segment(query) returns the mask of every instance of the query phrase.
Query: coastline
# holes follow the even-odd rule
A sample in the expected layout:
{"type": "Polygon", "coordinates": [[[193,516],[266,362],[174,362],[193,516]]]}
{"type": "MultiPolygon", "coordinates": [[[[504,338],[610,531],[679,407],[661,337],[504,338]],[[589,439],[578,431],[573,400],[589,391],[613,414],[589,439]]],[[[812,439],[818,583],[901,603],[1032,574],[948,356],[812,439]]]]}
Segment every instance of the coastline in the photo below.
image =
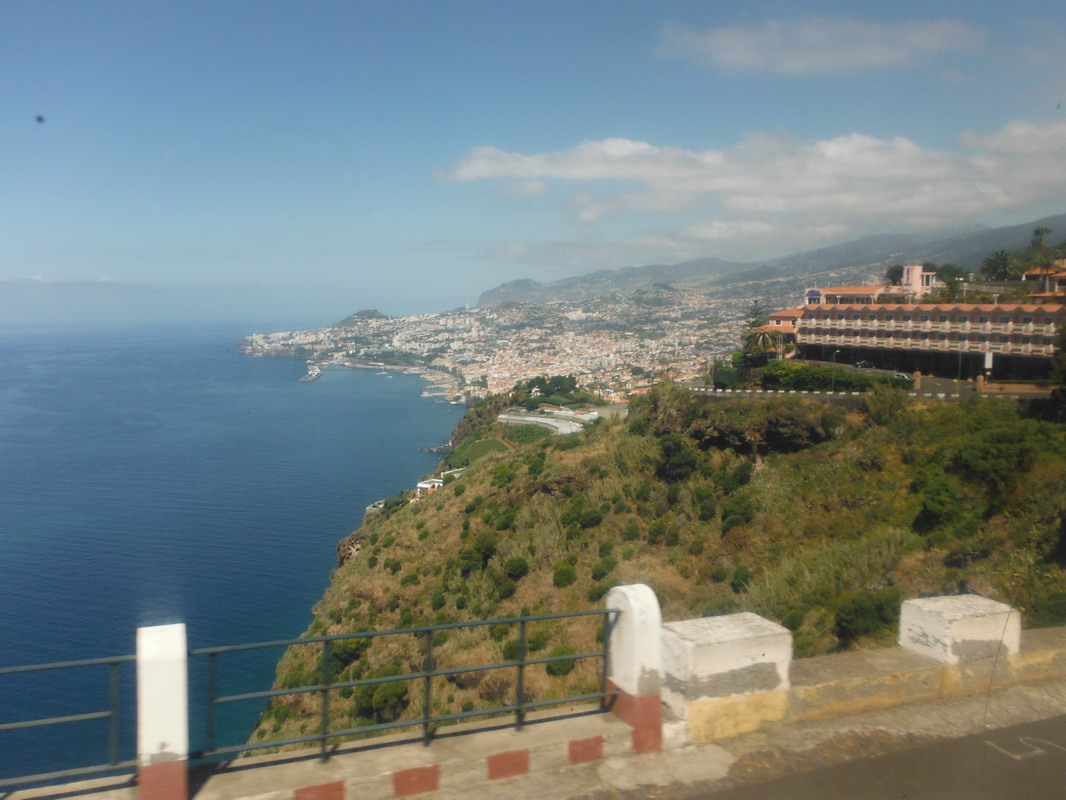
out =
{"type": "Polygon", "coordinates": [[[367,369],[419,376],[429,384],[421,391],[421,396],[426,397],[438,398],[454,403],[461,401],[462,397],[457,379],[449,373],[425,367],[414,366],[392,365],[381,362],[369,362],[352,359],[336,359],[319,365],[323,367],[336,366],[351,368],[367,369]]]}

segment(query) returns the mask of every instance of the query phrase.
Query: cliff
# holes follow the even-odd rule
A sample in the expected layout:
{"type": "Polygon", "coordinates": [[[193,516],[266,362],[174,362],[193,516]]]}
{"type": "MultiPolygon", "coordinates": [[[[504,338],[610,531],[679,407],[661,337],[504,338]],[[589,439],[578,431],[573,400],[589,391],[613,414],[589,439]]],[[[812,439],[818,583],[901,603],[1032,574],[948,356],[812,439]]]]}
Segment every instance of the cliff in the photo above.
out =
{"type": "MultiPolygon", "coordinates": [[[[797,657],[889,642],[901,598],[972,591],[1025,608],[1028,625],[1066,623],[1066,491],[1066,424],[1026,416],[1010,402],[984,399],[960,405],[909,405],[904,394],[889,389],[841,404],[805,399],[707,401],[666,383],[632,405],[629,420],[605,420],[579,434],[552,438],[544,429],[496,424],[489,405],[473,410],[460,426],[448,463],[470,463],[463,475],[422,500],[393,503],[345,540],[340,567],[316,610],[310,636],[596,608],[611,584],[646,583],[658,594],[666,620],[741,610],[753,610],[794,630],[797,657]]],[[[337,663],[344,680],[418,670],[418,643],[366,648],[337,663]]],[[[487,627],[435,642],[435,658],[496,660],[513,633],[487,627]]],[[[503,679],[450,685],[439,693],[440,714],[503,698],[513,688],[503,679]]],[[[297,731],[314,722],[313,700],[304,695],[276,699],[262,723],[297,731]]],[[[596,631],[545,622],[529,632],[539,650],[562,645],[594,648],[596,631]]],[[[279,663],[277,685],[284,688],[313,682],[316,666],[304,649],[289,651],[279,663]]],[[[377,709],[373,697],[353,693],[347,713],[360,720],[408,714],[403,698],[377,709]]],[[[566,679],[571,690],[595,678],[578,669],[566,679]]],[[[544,678],[528,684],[533,695],[555,691],[544,678]]]]}

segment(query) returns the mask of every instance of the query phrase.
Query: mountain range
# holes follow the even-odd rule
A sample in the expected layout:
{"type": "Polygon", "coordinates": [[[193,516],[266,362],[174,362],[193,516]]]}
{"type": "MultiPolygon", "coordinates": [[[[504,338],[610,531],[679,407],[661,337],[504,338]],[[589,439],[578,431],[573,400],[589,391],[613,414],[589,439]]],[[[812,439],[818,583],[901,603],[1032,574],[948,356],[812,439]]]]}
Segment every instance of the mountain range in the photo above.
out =
{"type": "Polygon", "coordinates": [[[973,224],[921,234],[876,234],[839,244],[760,262],[736,262],[707,257],[673,264],[660,264],[600,271],[543,283],[528,279],[510,281],[481,294],[478,305],[484,307],[508,302],[539,303],[565,299],[582,299],[646,288],[657,283],[681,288],[707,288],[731,282],[794,277],[836,270],[866,269],[871,274],[879,274],[892,264],[930,261],[940,264],[953,263],[975,271],[984,258],[994,251],[1022,249],[1030,243],[1034,227],[1045,226],[1056,232],[1066,232],[1066,213],[1022,224],[995,228],[973,224]]]}

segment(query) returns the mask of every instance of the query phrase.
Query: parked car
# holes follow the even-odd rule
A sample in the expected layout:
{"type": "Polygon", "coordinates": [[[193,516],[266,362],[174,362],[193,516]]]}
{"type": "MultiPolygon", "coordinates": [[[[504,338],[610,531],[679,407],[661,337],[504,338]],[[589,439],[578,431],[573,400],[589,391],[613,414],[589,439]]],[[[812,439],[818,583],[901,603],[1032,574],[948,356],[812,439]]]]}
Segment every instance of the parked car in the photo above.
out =
{"type": "Polygon", "coordinates": [[[905,373],[895,373],[893,377],[896,378],[908,380],[913,380],[913,376],[905,373]]]}
{"type": "Polygon", "coordinates": [[[858,368],[871,368],[874,366],[873,362],[866,360],[862,360],[855,362],[855,366],[858,368]]]}

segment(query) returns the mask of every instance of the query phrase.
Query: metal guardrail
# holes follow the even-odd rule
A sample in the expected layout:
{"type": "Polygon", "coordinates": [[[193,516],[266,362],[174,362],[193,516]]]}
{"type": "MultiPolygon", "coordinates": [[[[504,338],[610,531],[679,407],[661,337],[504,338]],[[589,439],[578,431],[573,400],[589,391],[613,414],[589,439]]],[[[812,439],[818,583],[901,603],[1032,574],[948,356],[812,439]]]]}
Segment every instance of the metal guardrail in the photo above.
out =
{"type": "Polygon", "coordinates": [[[421,727],[423,744],[429,745],[437,726],[470,718],[515,713],[515,728],[521,728],[528,712],[538,708],[576,702],[599,701],[602,712],[616,693],[607,690],[609,632],[619,612],[611,609],[444,624],[429,626],[293,639],[229,646],[191,649],[190,657],[206,656],[208,661],[205,747],[190,754],[190,758],[208,760],[258,749],[317,743],[323,760],[329,759],[329,740],[401,728],[421,727]],[[216,711],[222,704],[304,694],[315,693],[320,696],[319,724],[317,733],[294,737],[216,747],[216,711]],[[222,654],[259,649],[292,646],[322,646],[319,661],[320,684],[218,696],[218,658],[222,654]],[[407,674],[334,682],[331,661],[332,650],[336,642],[411,634],[421,639],[422,671],[407,674]],[[423,680],[421,717],[330,730],[330,693],[345,689],[399,682],[411,683],[423,680]],[[501,624],[518,625],[518,656],[513,660],[435,670],[433,650],[435,633],[501,624]],[[431,715],[433,678],[512,668],[516,670],[515,701],[508,705],[440,715],[431,715]],[[585,616],[603,616],[606,628],[600,651],[527,659],[527,627],[529,623],[585,616]],[[524,672],[529,666],[587,659],[600,659],[599,692],[544,700],[525,700],[524,672]]]}
{"type": "Polygon", "coordinates": [[[58,779],[93,775],[120,770],[136,766],[136,759],[119,761],[119,744],[120,664],[136,661],[134,654],[114,657],[68,661],[25,666],[0,668],[0,676],[77,668],[109,666],[109,702],[106,710],[11,722],[0,722],[0,732],[20,730],[101,719],[108,720],[107,763],[9,778],[0,778],[0,789],[58,779]]]}

